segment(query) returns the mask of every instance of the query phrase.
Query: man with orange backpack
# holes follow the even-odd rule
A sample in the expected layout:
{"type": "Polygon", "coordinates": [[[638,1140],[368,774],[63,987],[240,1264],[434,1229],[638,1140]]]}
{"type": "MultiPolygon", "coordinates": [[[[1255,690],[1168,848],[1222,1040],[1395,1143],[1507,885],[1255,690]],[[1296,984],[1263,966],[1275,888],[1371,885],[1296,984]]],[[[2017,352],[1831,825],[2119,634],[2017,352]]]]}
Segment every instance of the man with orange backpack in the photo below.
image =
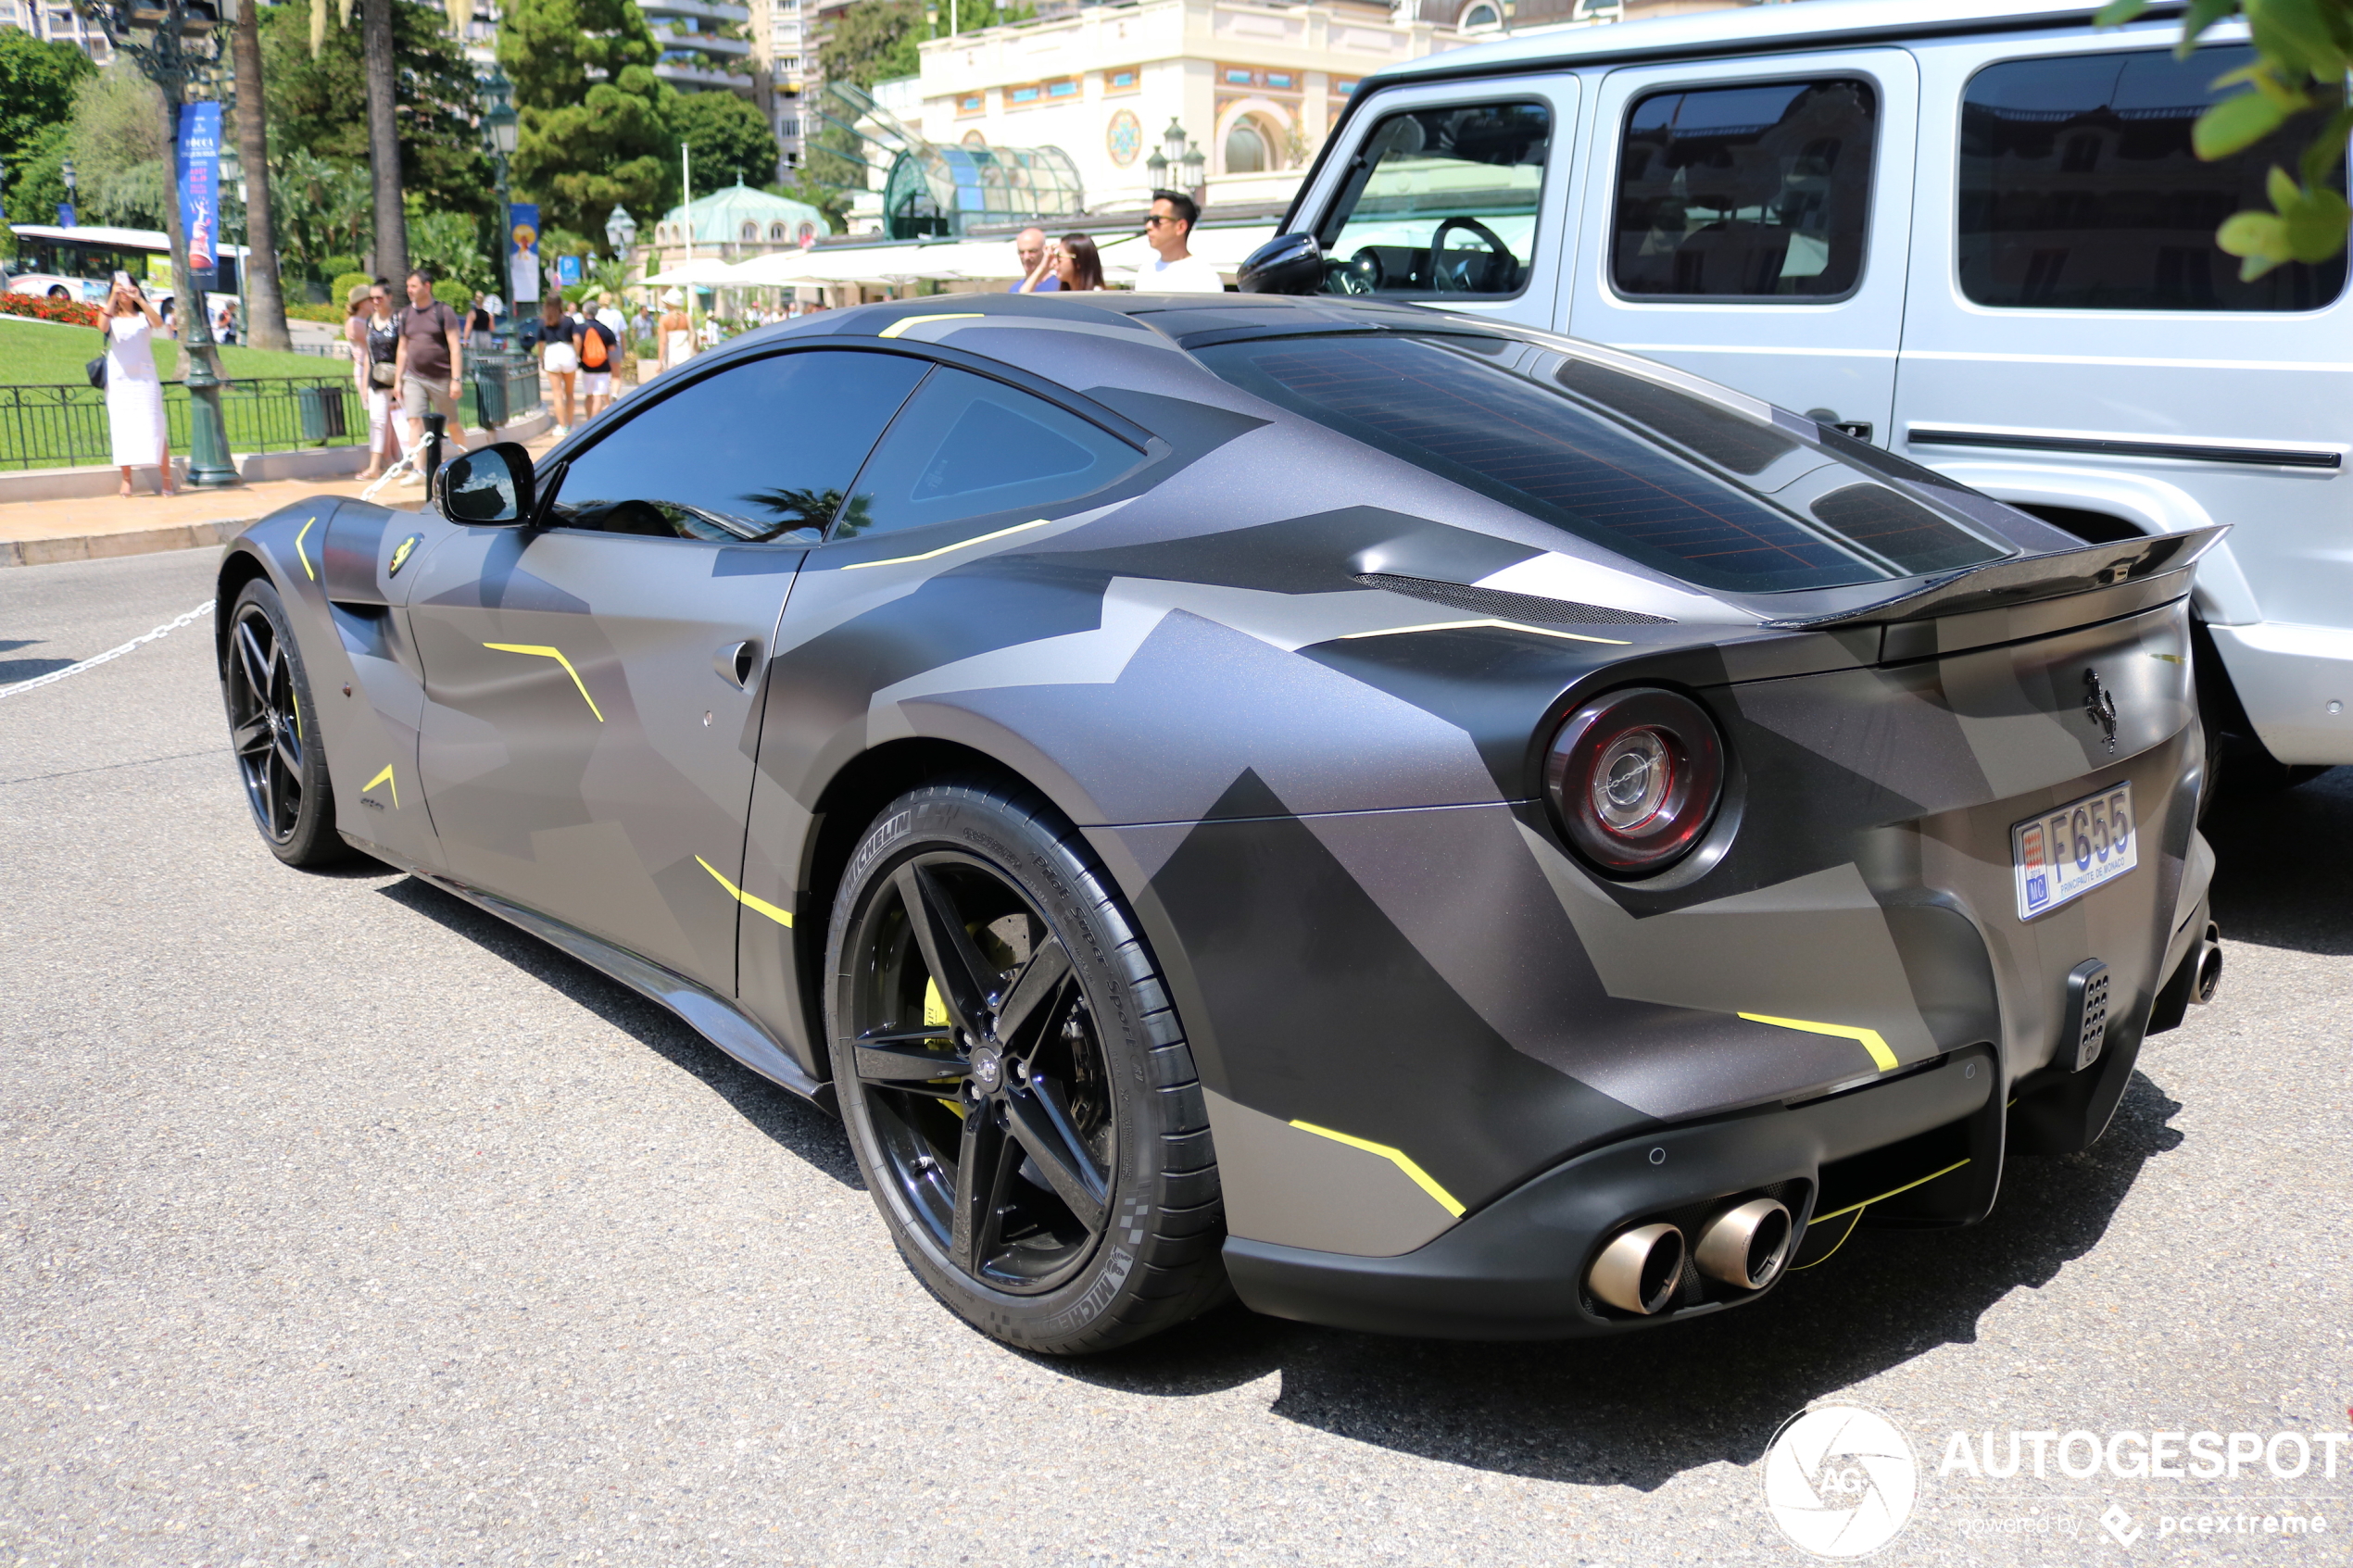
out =
{"type": "Polygon", "coordinates": [[[585,314],[578,325],[576,334],[582,389],[585,400],[585,418],[592,420],[611,400],[614,367],[618,358],[619,339],[614,331],[594,314],[585,314]]]}

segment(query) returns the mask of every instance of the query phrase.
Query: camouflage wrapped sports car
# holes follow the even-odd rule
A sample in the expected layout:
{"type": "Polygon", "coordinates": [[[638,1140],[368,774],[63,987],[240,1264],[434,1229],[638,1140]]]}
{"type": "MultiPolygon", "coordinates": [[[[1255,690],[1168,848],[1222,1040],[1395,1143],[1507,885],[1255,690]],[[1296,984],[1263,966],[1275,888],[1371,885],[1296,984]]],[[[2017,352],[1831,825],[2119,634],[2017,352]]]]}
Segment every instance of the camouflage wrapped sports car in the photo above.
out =
{"type": "Polygon", "coordinates": [[[497,913],[658,1000],[760,1073],[837,1110],[905,1260],[945,1304],[1005,1341],[1063,1352],[1128,1341],[1224,1300],[1321,1323],[1413,1334],[1522,1337],[1606,1332],[1738,1306],[1871,1223],[1957,1226],[1988,1214],[2009,1156],[2080,1149],[2103,1130],[2142,1042],[2215,981],[2189,620],[2192,563],[2219,531],[2091,546],[1834,431],[1631,357],[1479,319],[1338,300],[1102,295],[934,298],[824,315],[748,335],[648,386],[533,463],[511,445],[453,461],[422,515],[327,500],[258,521],[227,552],[220,582],[221,669],[236,756],[263,838],[295,865],[357,848],[497,913]]]}

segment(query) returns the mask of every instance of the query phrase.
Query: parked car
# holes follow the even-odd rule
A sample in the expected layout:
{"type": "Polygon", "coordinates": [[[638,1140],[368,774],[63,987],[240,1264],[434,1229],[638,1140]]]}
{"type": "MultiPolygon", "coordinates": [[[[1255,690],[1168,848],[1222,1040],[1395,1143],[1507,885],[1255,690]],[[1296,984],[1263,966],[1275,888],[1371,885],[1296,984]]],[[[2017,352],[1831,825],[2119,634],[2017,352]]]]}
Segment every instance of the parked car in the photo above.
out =
{"type": "Polygon", "coordinates": [[[2344,257],[2244,281],[2211,235],[2231,211],[2268,207],[2263,182],[2316,129],[2310,115],[2245,154],[2208,164],[2192,155],[2189,129],[2225,75],[2251,59],[2243,23],[2218,27],[2188,59],[2177,59],[2178,13],[2117,30],[2093,26],[2095,6],[2017,0],[1815,0],[1601,28],[1553,31],[1436,56],[1370,77],[1351,98],[1271,248],[1241,287],[1358,293],[1471,309],[1631,349],[1818,418],[2097,542],[2239,525],[2204,562],[2194,604],[2206,714],[2241,776],[2285,783],[2353,759],[2353,560],[2343,548],[2353,343],[2344,257]]]}
{"type": "Polygon", "coordinates": [[[2105,1127],[2146,1032],[2171,1026],[2215,982],[2187,607],[2192,565],[2220,528],[2093,546],[1807,419],[1627,355],[1496,320],[1365,301],[1089,294],[935,298],[803,318],[697,357],[534,462],[510,444],[459,458],[422,516],[320,497],[249,526],[219,576],[220,667],[237,764],[264,841],[295,865],[356,847],[535,933],[663,1004],[761,1073],[839,1110],[887,1226],[925,1286],[985,1333],[1047,1352],[1097,1349],[1163,1328],[1224,1298],[1327,1324],[1464,1336],[1594,1334],[1736,1306],[1873,1217],[1959,1225],[1990,1210],[2008,1155],[2081,1149],[2105,1127]]]}

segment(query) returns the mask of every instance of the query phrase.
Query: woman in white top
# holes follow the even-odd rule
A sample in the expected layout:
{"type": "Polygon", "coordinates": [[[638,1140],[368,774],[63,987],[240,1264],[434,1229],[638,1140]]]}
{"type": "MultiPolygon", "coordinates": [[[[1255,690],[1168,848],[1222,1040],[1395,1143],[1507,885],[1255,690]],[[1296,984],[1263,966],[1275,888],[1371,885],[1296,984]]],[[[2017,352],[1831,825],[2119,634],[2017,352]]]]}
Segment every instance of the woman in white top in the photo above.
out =
{"type": "Polygon", "coordinates": [[[161,318],[141,290],[123,274],[117,273],[107,308],[106,395],[112,459],[121,472],[120,496],[133,495],[133,468],[151,465],[158,466],[158,494],[168,495],[174,492],[173,476],[160,379],[152,350],[152,334],[162,327],[161,318]]]}

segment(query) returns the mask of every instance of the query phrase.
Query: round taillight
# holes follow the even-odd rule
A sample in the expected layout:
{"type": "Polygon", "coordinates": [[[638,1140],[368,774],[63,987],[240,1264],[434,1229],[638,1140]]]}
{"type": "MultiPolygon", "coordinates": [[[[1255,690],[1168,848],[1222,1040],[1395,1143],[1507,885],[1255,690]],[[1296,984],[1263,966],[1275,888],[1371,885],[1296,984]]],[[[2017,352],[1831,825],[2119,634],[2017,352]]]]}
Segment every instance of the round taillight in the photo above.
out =
{"type": "Polygon", "coordinates": [[[1693,847],[1716,812],[1723,787],[1722,746],[1714,722],[1697,704],[1673,692],[1650,687],[1614,692],[1584,704],[1559,728],[1544,765],[1547,791],[1561,826],[1576,848],[1604,871],[1621,875],[1651,873],[1664,869],[1693,847]]]}

